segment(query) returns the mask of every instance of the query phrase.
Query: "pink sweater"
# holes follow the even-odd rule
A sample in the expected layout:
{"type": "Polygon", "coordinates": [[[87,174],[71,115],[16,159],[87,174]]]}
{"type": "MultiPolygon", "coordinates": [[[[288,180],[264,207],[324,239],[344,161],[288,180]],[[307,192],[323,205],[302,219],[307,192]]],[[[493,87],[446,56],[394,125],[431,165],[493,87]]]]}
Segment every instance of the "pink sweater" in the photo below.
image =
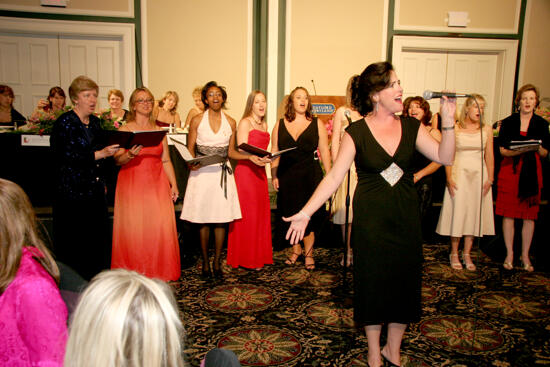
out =
{"type": "Polygon", "coordinates": [[[53,367],[62,366],[67,338],[67,311],[66,306],[62,299],[58,288],[54,281],[44,268],[32,257],[41,255],[36,248],[24,248],[19,269],[14,279],[0,296],[0,366],[24,367],[28,366],[53,367]]]}

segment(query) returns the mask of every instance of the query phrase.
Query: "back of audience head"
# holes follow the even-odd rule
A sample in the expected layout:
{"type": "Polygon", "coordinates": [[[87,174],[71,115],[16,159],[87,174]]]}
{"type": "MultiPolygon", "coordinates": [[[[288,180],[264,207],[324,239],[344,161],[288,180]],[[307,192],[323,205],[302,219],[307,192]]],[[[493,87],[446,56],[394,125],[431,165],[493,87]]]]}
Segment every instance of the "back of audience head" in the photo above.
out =
{"type": "Polygon", "coordinates": [[[39,250],[43,256],[37,256],[36,259],[55,280],[59,283],[59,270],[54,260],[49,251],[40,237],[38,229],[36,216],[29,199],[22,189],[16,184],[8,180],[0,179],[0,293],[1,295],[15,277],[20,265],[23,247],[33,247],[39,250]]]}
{"type": "Polygon", "coordinates": [[[135,272],[122,269],[116,269],[98,274],[83,293],[73,317],[70,327],[64,366],[79,367],[127,366],[138,367],[183,367],[182,350],[183,327],[179,317],[176,302],[169,286],[159,280],[150,279],[135,272]]]}

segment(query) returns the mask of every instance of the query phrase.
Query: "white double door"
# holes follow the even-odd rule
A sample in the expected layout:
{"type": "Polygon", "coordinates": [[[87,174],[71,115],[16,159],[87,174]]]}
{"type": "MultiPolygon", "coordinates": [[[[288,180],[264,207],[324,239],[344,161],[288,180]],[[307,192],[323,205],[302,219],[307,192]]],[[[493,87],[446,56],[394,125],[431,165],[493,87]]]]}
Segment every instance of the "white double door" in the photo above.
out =
{"type": "MultiPolygon", "coordinates": [[[[485,122],[492,123],[496,118],[495,95],[497,91],[498,55],[494,53],[449,51],[439,51],[429,50],[425,51],[411,50],[401,52],[400,59],[396,61],[396,68],[403,87],[403,97],[416,96],[422,96],[425,90],[437,91],[450,90],[460,93],[470,94],[475,93],[482,95],[485,99],[487,108],[485,110],[485,122]]],[[[429,103],[433,113],[439,111],[439,99],[431,99],[429,103]]],[[[465,98],[457,100],[457,112],[461,108],[465,98]]]]}
{"type": "Polygon", "coordinates": [[[29,116],[37,104],[38,100],[47,96],[49,89],[53,86],[61,86],[67,95],[67,104],[69,104],[68,87],[76,76],[85,75],[94,80],[99,86],[99,108],[107,107],[107,93],[109,89],[116,88],[125,91],[121,70],[121,39],[78,36],[23,34],[0,33],[0,84],[6,84],[13,88],[15,95],[14,107],[25,116],[29,116]]]}

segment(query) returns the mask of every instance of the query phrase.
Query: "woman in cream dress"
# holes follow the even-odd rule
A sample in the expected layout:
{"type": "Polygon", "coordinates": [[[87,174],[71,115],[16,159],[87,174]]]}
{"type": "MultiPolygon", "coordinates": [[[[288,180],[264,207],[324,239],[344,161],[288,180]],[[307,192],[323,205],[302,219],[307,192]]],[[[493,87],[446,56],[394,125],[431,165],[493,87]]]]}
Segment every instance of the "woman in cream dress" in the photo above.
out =
{"type": "MultiPolygon", "coordinates": [[[[347,252],[346,259],[342,258],[341,265],[351,266],[353,262],[353,256],[350,241],[351,225],[353,217],[353,212],[351,204],[353,200],[353,194],[355,191],[357,183],[357,175],[354,162],[352,164],[349,173],[333,196],[332,213],[332,220],[334,224],[341,225],[343,242],[345,239],[346,205],[346,197],[348,193],[348,177],[350,178],[349,189],[350,201],[348,223],[348,240],[346,244],[347,252]]],[[[362,118],[361,114],[351,107],[351,88],[358,75],[354,75],[349,79],[346,91],[346,104],[338,108],[335,113],[333,119],[333,126],[331,144],[331,157],[333,162],[336,161],[341,141],[346,129],[351,122],[359,120],[362,118]]]]}
{"type": "Polygon", "coordinates": [[[464,248],[462,256],[463,263],[467,270],[473,271],[477,269],[472,260],[470,254],[473,243],[473,238],[485,235],[494,235],[494,222],[492,196],[491,188],[494,176],[493,136],[491,126],[485,126],[480,118],[485,106],[485,101],[482,96],[475,94],[466,100],[463,106],[456,129],[456,151],[453,166],[446,166],[447,185],[444,196],[443,204],[436,232],[441,235],[451,236],[451,246],[450,263],[452,268],[456,270],[462,269],[458,252],[460,239],[464,236],[464,248]],[[481,132],[483,139],[483,149],[480,148],[481,132]],[[481,112],[475,102],[476,98],[481,112]],[[483,158],[483,162],[479,161],[483,158]]]}

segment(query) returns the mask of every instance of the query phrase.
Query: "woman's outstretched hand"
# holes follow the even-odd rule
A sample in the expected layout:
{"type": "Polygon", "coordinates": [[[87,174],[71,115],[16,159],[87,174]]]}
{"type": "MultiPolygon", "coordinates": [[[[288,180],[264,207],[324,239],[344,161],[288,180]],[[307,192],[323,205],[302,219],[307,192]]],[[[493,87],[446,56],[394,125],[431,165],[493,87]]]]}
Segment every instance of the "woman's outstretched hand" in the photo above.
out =
{"type": "Polygon", "coordinates": [[[304,236],[305,230],[310,219],[306,214],[301,211],[296,214],[288,218],[284,217],[282,219],[286,222],[290,222],[290,226],[287,232],[285,239],[290,241],[290,244],[293,245],[298,244],[302,240],[304,236]]]}

